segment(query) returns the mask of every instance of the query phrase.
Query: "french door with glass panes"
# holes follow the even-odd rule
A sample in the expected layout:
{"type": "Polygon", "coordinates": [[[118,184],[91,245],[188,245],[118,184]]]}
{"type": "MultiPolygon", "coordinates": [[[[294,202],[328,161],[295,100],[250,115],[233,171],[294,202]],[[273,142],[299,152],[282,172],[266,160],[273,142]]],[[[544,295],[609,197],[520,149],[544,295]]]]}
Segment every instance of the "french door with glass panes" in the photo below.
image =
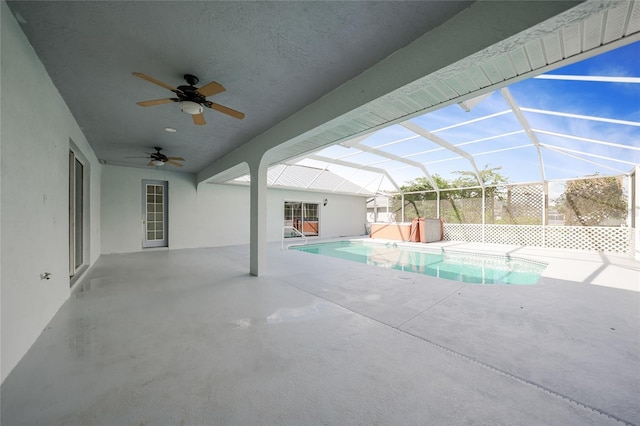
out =
{"type": "Polygon", "coordinates": [[[153,247],[168,247],[168,182],[164,181],[148,180],[142,180],[143,201],[142,205],[143,215],[143,242],[142,244],[144,248],[153,247]]]}

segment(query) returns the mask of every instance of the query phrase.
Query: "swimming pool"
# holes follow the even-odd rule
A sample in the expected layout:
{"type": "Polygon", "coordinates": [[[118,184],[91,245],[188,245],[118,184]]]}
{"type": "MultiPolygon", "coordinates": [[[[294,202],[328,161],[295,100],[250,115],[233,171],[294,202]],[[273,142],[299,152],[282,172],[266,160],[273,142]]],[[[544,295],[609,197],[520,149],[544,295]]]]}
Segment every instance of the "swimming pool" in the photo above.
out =
{"type": "Polygon", "coordinates": [[[378,266],[474,284],[496,284],[529,285],[537,283],[542,272],[547,264],[524,259],[497,255],[489,255],[448,250],[423,248],[414,248],[393,243],[382,244],[359,241],[340,241],[335,242],[312,244],[291,247],[289,249],[327,256],[378,266]]]}

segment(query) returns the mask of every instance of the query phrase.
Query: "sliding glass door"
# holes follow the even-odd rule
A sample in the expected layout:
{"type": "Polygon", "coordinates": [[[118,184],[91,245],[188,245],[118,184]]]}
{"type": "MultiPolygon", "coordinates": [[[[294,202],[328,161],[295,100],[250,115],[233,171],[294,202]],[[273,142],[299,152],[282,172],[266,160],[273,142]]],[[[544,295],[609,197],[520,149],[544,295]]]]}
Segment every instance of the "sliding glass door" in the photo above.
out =
{"type": "Polygon", "coordinates": [[[78,270],[84,263],[84,232],[84,168],[83,164],[79,161],[74,152],[70,149],[69,154],[69,276],[73,277],[78,270]]]}
{"type": "Polygon", "coordinates": [[[315,203],[292,201],[284,201],[284,234],[285,238],[298,237],[302,234],[306,236],[319,236],[319,203],[315,203]]]}

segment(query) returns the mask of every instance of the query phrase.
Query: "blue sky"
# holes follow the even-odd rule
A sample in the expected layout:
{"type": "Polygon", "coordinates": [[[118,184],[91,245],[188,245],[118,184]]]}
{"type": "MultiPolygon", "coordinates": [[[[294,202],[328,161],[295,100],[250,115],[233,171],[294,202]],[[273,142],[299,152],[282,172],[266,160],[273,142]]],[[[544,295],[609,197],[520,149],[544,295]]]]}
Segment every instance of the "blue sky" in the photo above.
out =
{"type": "MultiPolygon", "coordinates": [[[[640,148],[640,83],[578,81],[538,78],[533,78],[511,85],[508,89],[541,144],[545,178],[551,180],[577,177],[595,173],[603,175],[614,175],[630,171],[634,164],[640,164],[640,151],[623,147],[640,148]],[[626,121],[637,124],[609,122],[548,114],[543,111],[626,121]]],[[[537,151],[502,94],[495,91],[467,112],[455,104],[410,120],[448,142],[473,155],[478,168],[501,166],[503,174],[513,183],[539,181],[542,177],[537,151]],[[472,121],[465,125],[447,129],[447,127],[472,121]]],[[[455,171],[472,169],[470,162],[424,138],[418,138],[404,127],[394,125],[373,134],[360,143],[424,164],[430,174],[437,174],[446,178],[456,178],[455,171]]],[[[567,76],[633,77],[640,80],[640,41],[552,71],[548,75],[567,76]]],[[[333,145],[317,154],[386,169],[399,185],[422,175],[419,170],[369,153],[358,153],[353,149],[333,145]]],[[[379,184],[374,173],[357,172],[333,165],[328,169],[363,185],[368,184],[370,189],[379,184]]],[[[322,163],[306,160],[303,164],[325,167],[322,163]]],[[[388,181],[382,180],[382,188],[389,188],[388,181]]]]}

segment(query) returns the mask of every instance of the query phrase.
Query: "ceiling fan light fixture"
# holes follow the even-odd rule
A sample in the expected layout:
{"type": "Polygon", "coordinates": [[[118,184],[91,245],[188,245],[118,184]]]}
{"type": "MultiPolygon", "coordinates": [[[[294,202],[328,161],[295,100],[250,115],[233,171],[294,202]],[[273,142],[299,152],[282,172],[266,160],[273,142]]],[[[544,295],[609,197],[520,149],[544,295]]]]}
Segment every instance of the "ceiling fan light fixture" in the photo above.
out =
{"type": "Polygon", "coordinates": [[[191,115],[195,115],[200,114],[203,112],[203,107],[201,104],[191,101],[184,101],[180,102],[181,111],[191,115]]]}
{"type": "Polygon", "coordinates": [[[165,164],[163,161],[159,160],[152,160],[151,163],[155,166],[161,166],[165,164]]]}

